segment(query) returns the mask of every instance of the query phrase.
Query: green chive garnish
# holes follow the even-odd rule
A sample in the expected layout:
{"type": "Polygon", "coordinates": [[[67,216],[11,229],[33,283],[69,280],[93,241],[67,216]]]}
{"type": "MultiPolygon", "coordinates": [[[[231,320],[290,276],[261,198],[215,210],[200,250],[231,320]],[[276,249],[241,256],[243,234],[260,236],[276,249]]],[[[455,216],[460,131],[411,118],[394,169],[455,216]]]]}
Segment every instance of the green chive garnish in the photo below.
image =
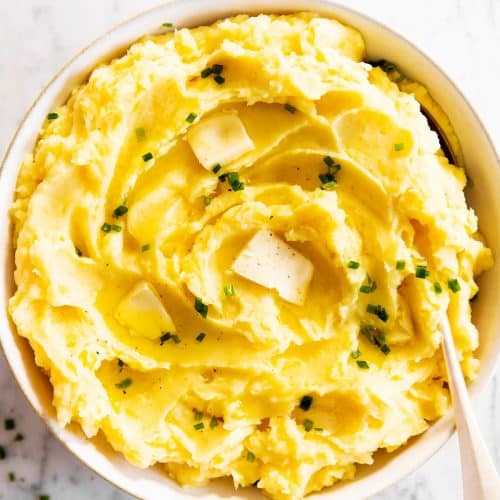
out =
{"type": "Polygon", "coordinates": [[[175,344],[179,344],[181,341],[178,335],[177,334],[173,334],[171,337],[175,344]]]}
{"type": "Polygon", "coordinates": [[[235,292],[234,287],[232,284],[228,284],[224,286],[224,293],[227,297],[231,297],[235,295],[235,292]]]}
{"type": "Polygon", "coordinates": [[[448,282],[448,288],[454,293],[456,293],[461,290],[460,284],[458,280],[456,279],[449,279],[448,282]]]}
{"type": "Polygon", "coordinates": [[[135,129],[135,133],[137,142],[141,142],[145,140],[146,138],[146,133],[144,128],[140,127],[135,129]]]}
{"type": "Polygon", "coordinates": [[[204,318],[206,318],[208,313],[208,306],[204,304],[201,298],[197,297],[195,299],[194,306],[195,310],[204,318]]]}
{"type": "Polygon", "coordinates": [[[231,172],[227,174],[227,179],[233,191],[237,191],[244,190],[244,183],[240,181],[239,176],[239,174],[235,172],[231,172]]]}
{"type": "Polygon", "coordinates": [[[376,282],[371,278],[369,274],[366,275],[366,280],[367,284],[362,284],[364,285],[360,286],[359,291],[362,293],[367,293],[365,294],[371,293],[375,291],[377,287],[376,282]]]}
{"type": "Polygon", "coordinates": [[[1,445],[0,446],[0,460],[4,460],[6,457],[7,456],[5,448],[1,445]]]}
{"type": "Polygon", "coordinates": [[[169,340],[172,336],[173,335],[169,332],[165,332],[160,338],[160,345],[162,345],[169,340]]]}
{"type": "Polygon", "coordinates": [[[219,163],[217,164],[212,168],[212,172],[215,174],[217,174],[221,169],[222,167],[219,163]]]}
{"type": "Polygon", "coordinates": [[[14,482],[16,479],[15,473],[11,472],[10,473],[9,471],[8,476],[10,482],[14,482]]]}
{"type": "Polygon", "coordinates": [[[372,304],[368,304],[366,308],[367,312],[376,316],[380,319],[385,322],[388,320],[388,314],[384,307],[379,304],[376,305],[372,304]]]}
{"type": "Polygon", "coordinates": [[[332,168],[334,167],[335,163],[333,159],[329,156],[325,156],[323,159],[323,161],[327,167],[332,168]]]}
{"type": "Polygon", "coordinates": [[[397,260],[396,265],[396,269],[399,270],[404,270],[406,265],[406,262],[403,260],[397,260]]]}
{"type": "Polygon", "coordinates": [[[203,412],[197,411],[194,413],[194,417],[195,421],[201,421],[203,418],[203,412]]]}
{"type": "Polygon", "coordinates": [[[350,269],[358,269],[360,266],[359,262],[351,260],[351,261],[348,262],[347,267],[350,269]]]}
{"type": "Polygon", "coordinates": [[[211,203],[213,199],[212,196],[206,196],[206,194],[203,198],[203,201],[205,206],[209,206],[211,203]]]}
{"type": "Polygon", "coordinates": [[[294,106],[288,103],[285,103],[284,105],[284,109],[288,112],[292,114],[296,112],[297,108],[294,106]]]}
{"type": "Polygon", "coordinates": [[[75,247],[75,251],[78,257],[82,257],[83,254],[81,250],[77,247],[75,247]]]}
{"type": "Polygon", "coordinates": [[[363,369],[369,369],[369,365],[367,361],[363,360],[358,360],[356,361],[358,366],[363,369]]]}
{"type": "Polygon", "coordinates": [[[212,429],[218,426],[218,422],[219,424],[217,417],[213,416],[212,415],[209,426],[210,426],[211,430],[212,429]]]}
{"type": "Polygon", "coordinates": [[[225,182],[227,178],[227,175],[229,174],[221,174],[218,178],[220,182],[225,182]]]}
{"type": "Polygon", "coordinates": [[[200,430],[204,429],[204,424],[203,422],[199,422],[193,426],[195,430],[200,430]]]}
{"type": "Polygon", "coordinates": [[[128,212],[128,208],[124,205],[121,205],[114,209],[113,214],[112,214],[114,218],[118,218],[124,215],[128,212]]]}
{"type": "Polygon", "coordinates": [[[169,22],[164,22],[166,23],[162,23],[163,28],[164,27],[168,27],[169,28],[173,27],[173,23],[169,22]]]}
{"type": "Polygon", "coordinates": [[[131,386],[133,382],[131,378],[127,378],[116,384],[115,385],[117,388],[122,389],[126,389],[131,386]]]}
{"type": "Polygon", "coordinates": [[[119,370],[120,374],[123,370],[123,367],[126,366],[126,363],[125,363],[120,359],[117,360],[119,370]]]}
{"type": "Polygon", "coordinates": [[[436,294],[441,294],[442,292],[442,288],[440,283],[438,282],[434,282],[434,290],[436,294]]]}
{"type": "Polygon", "coordinates": [[[324,430],[324,429],[320,427],[316,427],[315,426],[314,431],[321,432],[324,430]]]}
{"type": "Polygon", "coordinates": [[[200,343],[203,341],[206,336],[207,335],[203,332],[202,332],[198,334],[196,338],[196,341],[200,343]]]}
{"type": "Polygon", "coordinates": [[[20,442],[24,440],[24,435],[21,433],[17,433],[15,436],[14,441],[16,442],[20,442]]]}
{"type": "Polygon", "coordinates": [[[145,252],[150,250],[151,249],[151,245],[150,244],[146,244],[142,246],[141,247],[141,252],[145,252]]]}
{"type": "Polygon", "coordinates": [[[222,73],[223,69],[223,65],[219,64],[214,64],[212,67],[212,72],[217,75],[219,75],[222,73]]]}
{"type": "Polygon", "coordinates": [[[11,430],[15,429],[15,420],[11,418],[7,418],[9,419],[5,419],[4,424],[5,430],[11,430]]]}
{"type": "Polygon", "coordinates": [[[304,411],[308,411],[311,407],[313,400],[312,396],[306,395],[301,398],[300,405],[299,405],[302,410],[304,411]]]}
{"type": "Polygon", "coordinates": [[[246,458],[247,462],[252,463],[255,461],[255,454],[248,450],[246,458]]]}
{"type": "Polygon", "coordinates": [[[213,69],[210,67],[203,69],[200,74],[202,78],[206,78],[212,74],[213,73],[213,69]]]}
{"type": "Polygon", "coordinates": [[[50,500],[50,496],[48,495],[40,495],[39,498],[39,500],[50,500]]]}
{"type": "Polygon", "coordinates": [[[225,78],[220,75],[216,75],[214,78],[214,80],[217,84],[222,85],[224,82],[225,84],[225,78]]]}
{"type": "Polygon", "coordinates": [[[143,161],[146,162],[151,161],[149,160],[153,159],[153,155],[150,151],[142,156],[143,161]]]}
{"type": "Polygon", "coordinates": [[[356,359],[360,357],[361,356],[361,352],[358,348],[356,351],[352,351],[351,353],[351,357],[354,359],[356,359]]]}
{"type": "Polygon", "coordinates": [[[57,119],[59,117],[58,113],[52,112],[47,115],[47,119],[52,120],[57,119]]]}
{"type": "Polygon", "coordinates": [[[397,152],[404,150],[404,143],[398,143],[394,144],[394,150],[397,152]]]}
{"type": "Polygon", "coordinates": [[[415,275],[417,278],[424,279],[429,276],[430,273],[425,265],[417,265],[416,268],[415,275]]]}
{"type": "Polygon", "coordinates": [[[390,347],[386,344],[383,344],[380,348],[381,352],[385,355],[389,354],[391,351],[390,347]]]}
{"type": "Polygon", "coordinates": [[[109,233],[111,230],[111,225],[108,223],[103,223],[101,227],[101,230],[106,233],[109,233]]]}
{"type": "Polygon", "coordinates": [[[303,426],[306,432],[307,432],[311,431],[314,425],[313,421],[308,419],[305,419],[303,422],[303,426]]]}
{"type": "Polygon", "coordinates": [[[386,355],[390,352],[390,348],[388,346],[385,342],[386,338],[385,334],[379,329],[371,325],[363,325],[360,329],[361,334],[363,334],[369,341],[371,343],[377,347],[386,355]]]}
{"type": "Polygon", "coordinates": [[[193,112],[191,112],[186,118],[186,122],[191,123],[193,123],[196,118],[197,118],[197,114],[193,112]]]}

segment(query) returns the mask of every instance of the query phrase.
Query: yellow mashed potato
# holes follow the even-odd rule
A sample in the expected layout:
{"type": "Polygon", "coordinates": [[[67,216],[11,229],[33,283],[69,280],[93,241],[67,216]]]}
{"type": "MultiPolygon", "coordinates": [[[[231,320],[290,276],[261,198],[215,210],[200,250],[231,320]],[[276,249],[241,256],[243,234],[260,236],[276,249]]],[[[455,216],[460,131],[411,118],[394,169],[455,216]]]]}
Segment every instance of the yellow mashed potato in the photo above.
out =
{"type": "Polygon", "coordinates": [[[448,312],[465,375],[473,379],[477,369],[478,334],[471,321],[469,301],[478,290],[473,277],[491,264],[491,254],[478,237],[476,216],[464,201],[465,172],[447,162],[413,95],[401,92],[384,71],[363,62],[365,46],[359,33],[333,20],[308,13],[282,16],[234,17],[210,26],[147,37],[133,45],[124,56],[94,70],[87,83],[74,90],[67,103],[49,115],[32,157],[26,159],[20,172],[14,208],[17,289],[9,308],[19,333],[30,341],[38,363],[50,376],[59,423],[78,422],[89,437],[101,430],[113,447],[139,468],[162,462],[168,474],[183,485],[197,485],[222,476],[231,476],[236,486],[254,485],[273,498],[297,498],[355,474],[355,464],[370,464],[379,447],[392,451],[423,431],[450,406],[438,326],[441,315],[448,312]]]}

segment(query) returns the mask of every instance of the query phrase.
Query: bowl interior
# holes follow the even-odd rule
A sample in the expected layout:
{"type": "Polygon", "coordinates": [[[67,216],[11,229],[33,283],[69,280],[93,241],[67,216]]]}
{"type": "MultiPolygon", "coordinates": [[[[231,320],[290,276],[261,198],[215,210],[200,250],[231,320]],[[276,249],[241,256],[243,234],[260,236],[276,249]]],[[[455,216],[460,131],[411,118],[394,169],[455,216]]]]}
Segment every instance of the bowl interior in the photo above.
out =
{"type": "MultiPolygon", "coordinates": [[[[500,197],[496,196],[496,186],[500,185],[500,164],[494,148],[482,125],[463,96],[434,63],[414,46],[386,27],[360,14],[327,1],[315,0],[292,0],[278,3],[273,0],[234,0],[230,3],[213,0],[183,0],[169,3],[151,10],[113,29],[74,58],[51,82],[27,114],[5,157],[0,180],[0,264],[4,271],[0,280],[0,332],[2,346],[12,371],[25,395],[56,436],[78,457],[93,470],[117,486],[140,498],[196,498],[261,498],[256,489],[240,489],[236,493],[228,480],[217,481],[205,488],[183,490],[165,476],[160,467],[140,470],[130,465],[100,437],[87,441],[77,426],[61,429],[56,425],[50,383],[35,365],[31,349],[27,341],[18,336],[6,313],[8,299],[14,291],[13,272],[13,254],[10,242],[9,212],[19,168],[24,155],[31,152],[44,118],[54,105],[63,103],[74,86],[84,81],[93,67],[99,62],[108,60],[121,53],[142,34],[155,33],[166,19],[179,27],[190,27],[211,22],[216,19],[239,13],[250,14],[310,10],[334,17],[360,30],[365,38],[369,59],[384,58],[396,62],[408,76],[423,83],[448,114],[460,139],[469,175],[474,180],[474,187],[467,192],[469,202],[479,216],[481,231],[496,256],[500,248],[500,234],[497,229],[500,218],[500,197]]],[[[451,415],[435,422],[424,435],[411,440],[411,444],[394,453],[378,452],[373,467],[361,466],[355,481],[345,482],[312,496],[345,499],[358,499],[370,496],[405,476],[425,461],[447,441],[453,431],[451,415]]],[[[471,389],[475,394],[484,387],[493,372],[500,349],[500,336],[495,333],[500,319],[500,310],[495,303],[500,291],[500,267],[496,265],[480,279],[481,293],[474,305],[473,316],[480,333],[481,343],[478,353],[481,363],[480,376],[471,389]]]]}

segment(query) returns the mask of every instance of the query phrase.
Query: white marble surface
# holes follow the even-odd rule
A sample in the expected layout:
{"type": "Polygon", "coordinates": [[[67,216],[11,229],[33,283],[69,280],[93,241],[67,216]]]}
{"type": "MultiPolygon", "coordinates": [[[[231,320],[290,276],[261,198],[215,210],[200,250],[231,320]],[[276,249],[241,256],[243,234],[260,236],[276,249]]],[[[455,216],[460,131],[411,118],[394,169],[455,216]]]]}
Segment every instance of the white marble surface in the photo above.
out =
{"type": "MultiPolygon", "coordinates": [[[[162,0],[0,0],[0,156],[4,152],[13,131],[27,108],[45,83],[77,50],[116,23],[148,7],[159,4],[162,0]]],[[[497,51],[500,46],[500,0],[422,0],[415,2],[396,0],[343,0],[346,4],[358,8],[392,26],[425,49],[457,81],[478,110],[496,144],[500,146],[500,58],[497,51]]],[[[0,444],[7,447],[8,458],[0,462],[0,500],[22,500],[38,498],[40,494],[49,494],[52,500],[72,499],[119,500],[130,498],[90,472],[54,440],[27,404],[6,367],[4,359],[0,354],[0,444]],[[16,431],[4,431],[2,420],[7,417],[15,417],[16,431]],[[24,442],[13,442],[17,431],[25,435],[24,442]],[[11,483],[7,477],[12,470],[18,479],[11,483]]],[[[425,465],[416,472],[376,498],[380,500],[455,500],[461,498],[460,472],[457,443],[455,437],[425,465]]],[[[495,378],[476,403],[479,422],[496,462],[500,468],[500,373],[495,378]]]]}

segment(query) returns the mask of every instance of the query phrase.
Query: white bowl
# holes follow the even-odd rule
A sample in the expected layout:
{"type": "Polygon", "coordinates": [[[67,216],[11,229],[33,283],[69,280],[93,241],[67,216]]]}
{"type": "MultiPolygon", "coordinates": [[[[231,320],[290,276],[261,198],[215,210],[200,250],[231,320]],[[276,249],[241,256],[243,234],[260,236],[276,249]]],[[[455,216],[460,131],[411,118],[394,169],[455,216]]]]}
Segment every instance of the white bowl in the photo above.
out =
{"type": "MultiPolygon", "coordinates": [[[[239,13],[285,12],[310,10],[334,17],[357,28],[365,37],[369,59],[384,58],[395,62],[411,78],[423,83],[448,114],[460,139],[468,171],[474,182],[468,198],[479,217],[481,230],[496,256],[500,249],[500,197],[496,194],[500,182],[500,162],[494,147],[478,117],[459,90],[430,58],[401,36],[374,20],[354,11],[327,1],[315,0],[234,0],[227,2],[212,0],[178,0],[150,10],[116,27],[91,44],[66,65],[44,90],[28,112],[16,133],[4,159],[0,180],[0,264],[3,274],[0,284],[0,324],[1,344],[14,376],[28,400],[50,429],[74,455],[97,473],[118,487],[135,496],[147,499],[170,498],[260,498],[255,488],[235,490],[229,480],[219,480],[204,488],[185,490],[169,479],[158,466],[143,471],[130,465],[101,438],[86,440],[77,425],[62,430],[56,423],[50,384],[45,376],[35,365],[32,351],[26,340],[18,336],[6,313],[8,300],[14,291],[13,274],[13,252],[11,247],[9,212],[19,168],[24,154],[32,150],[40,127],[49,111],[66,100],[72,88],[86,79],[89,73],[99,62],[106,61],[119,54],[142,35],[156,32],[163,22],[168,21],[179,27],[191,27],[239,13]]],[[[428,459],[449,439],[453,431],[452,416],[448,415],[433,424],[425,434],[411,440],[407,446],[391,454],[378,452],[374,466],[360,466],[355,480],[342,483],[311,496],[333,499],[361,499],[377,493],[410,473],[428,459]]],[[[480,279],[481,292],[479,300],[474,303],[474,320],[479,329],[481,342],[478,354],[481,364],[480,375],[470,390],[476,394],[485,386],[493,372],[500,350],[500,337],[496,327],[500,322],[500,308],[496,305],[500,293],[500,267],[498,263],[480,279]]]]}

